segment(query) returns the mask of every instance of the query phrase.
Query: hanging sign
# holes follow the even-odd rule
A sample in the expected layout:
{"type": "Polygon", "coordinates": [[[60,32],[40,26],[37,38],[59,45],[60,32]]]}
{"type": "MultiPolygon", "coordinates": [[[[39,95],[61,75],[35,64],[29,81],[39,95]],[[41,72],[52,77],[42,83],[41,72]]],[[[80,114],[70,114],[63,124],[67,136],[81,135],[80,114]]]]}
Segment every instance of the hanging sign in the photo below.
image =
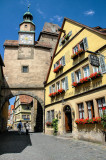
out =
{"type": "Polygon", "coordinates": [[[91,55],[90,53],[89,58],[90,64],[94,66],[99,67],[100,66],[99,59],[96,55],[91,55]]]}

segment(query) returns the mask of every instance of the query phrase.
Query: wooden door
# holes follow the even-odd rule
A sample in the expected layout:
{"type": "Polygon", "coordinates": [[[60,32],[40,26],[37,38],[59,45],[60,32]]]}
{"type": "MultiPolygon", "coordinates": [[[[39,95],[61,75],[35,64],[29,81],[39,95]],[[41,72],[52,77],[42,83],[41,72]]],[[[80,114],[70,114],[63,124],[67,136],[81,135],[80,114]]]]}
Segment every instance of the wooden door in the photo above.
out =
{"type": "Polygon", "coordinates": [[[65,126],[66,132],[72,132],[72,125],[71,112],[69,112],[67,113],[66,111],[65,116],[65,126]]]}

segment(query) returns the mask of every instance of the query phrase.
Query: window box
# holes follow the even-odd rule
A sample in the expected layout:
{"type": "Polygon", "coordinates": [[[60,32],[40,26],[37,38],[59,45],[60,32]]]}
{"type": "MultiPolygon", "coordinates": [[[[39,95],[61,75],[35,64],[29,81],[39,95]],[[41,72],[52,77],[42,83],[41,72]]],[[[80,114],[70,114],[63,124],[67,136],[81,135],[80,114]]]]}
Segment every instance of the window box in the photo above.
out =
{"type": "Polygon", "coordinates": [[[73,54],[71,55],[71,59],[75,59],[76,58],[80,55],[85,52],[83,49],[81,49],[79,50],[73,54]]]}
{"type": "Polygon", "coordinates": [[[90,78],[89,77],[85,77],[79,80],[81,81],[78,82],[73,82],[72,85],[74,87],[76,87],[80,85],[90,81],[90,78]]]}
{"type": "Polygon", "coordinates": [[[59,72],[59,69],[60,71],[63,67],[61,64],[60,65],[56,67],[53,71],[55,73],[59,72]]]}
{"type": "Polygon", "coordinates": [[[99,70],[99,72],[92,73],[89,77],[92,79],[94,79],[102,76],[102,74],[99,70]]]}
{"type": "Polygon", "coordinates": [[[65,38],[63,36],[61,43],[64,44],[65,42],[65,38]]]}
{"type": "Polygon", "coordinates": [[[65,90],[61,88],[61,89],[58,90],[59,95],[60,93],[64,93],[65,91],[65,90]]]}
{"type": "Polygon", "coordinates": [[[53,126],[53,123],[48,121],[47,123],[46,121],[46,126],[48,127],[53,126]]]}
{"type": "Polygon", "coordinates": [[[89,119],[90,118],[84,119],[79,119],[75,120],[75,123],[78,124],[95,124],[96,123],[101,124],[101,117],[95,117],[97,118],[89,119]]]}
{"type": "Polygon", "coordinates": [[[54,97],[55,96],[54,93],[50,93],[49,96],[50,97],[54,97]]]}

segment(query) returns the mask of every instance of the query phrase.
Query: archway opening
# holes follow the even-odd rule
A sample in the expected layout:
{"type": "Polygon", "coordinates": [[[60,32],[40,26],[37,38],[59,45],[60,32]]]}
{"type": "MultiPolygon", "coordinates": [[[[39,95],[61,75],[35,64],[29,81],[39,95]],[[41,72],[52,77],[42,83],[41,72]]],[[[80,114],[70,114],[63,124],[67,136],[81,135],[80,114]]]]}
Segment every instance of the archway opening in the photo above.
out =
{"type": "MultiPolygon", "coordinates": [[[[41,103],[36,98],[29,95],[24,95],[20,94],[22,95],[17,95],[13,98],[12,96],[12,98],[7,100],[7,98],[2,108],[3,109],[5,109],[8,114],[7,122],[6,121],[2,123],[6,123],[7,123],[8,130],[9,129],[16,130],[17,130],[17,126],[20,121],[21,120],[23,127],[23,131],[25,131],[25,125],[27,121],[29,124],[29,130],[35,132],[43,132],[43,109],[41,103]],[[7,102],[9,102],[10,100],[10,106],[7,102]],[[11,99],[13,99],[13,100],[11,104],[11,99]],[[7,106],[9,105],[9,109],[7,106]]],[[[2,129],[5,130],[7,129],[7,128],[2,129]]],[[[4,124],[2,124],[3,127],[4,124]]]]}
{"type": "Polygon", "coordinates": [[[65,121],[65,129],[66,133],[72,132],[72,120],[71,109],[69,105],[67,105],[64,107],[65,121]]]}

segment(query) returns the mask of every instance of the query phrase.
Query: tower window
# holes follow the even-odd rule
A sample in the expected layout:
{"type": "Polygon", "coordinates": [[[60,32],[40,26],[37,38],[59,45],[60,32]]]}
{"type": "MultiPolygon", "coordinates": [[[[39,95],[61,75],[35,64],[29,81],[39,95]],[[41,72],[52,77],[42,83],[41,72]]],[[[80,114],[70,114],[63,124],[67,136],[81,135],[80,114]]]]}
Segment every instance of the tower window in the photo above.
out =
{"type": "Polygon", "coordinates": [[[25,28],[27,28],[27,25],[25,25],[25,28]]]}
{"type": "Polygon", "coordinates": [[[27,66],[22,66],[22,72],[24,73],[28,73],[29,71],[29,67],[27,66]]]}

